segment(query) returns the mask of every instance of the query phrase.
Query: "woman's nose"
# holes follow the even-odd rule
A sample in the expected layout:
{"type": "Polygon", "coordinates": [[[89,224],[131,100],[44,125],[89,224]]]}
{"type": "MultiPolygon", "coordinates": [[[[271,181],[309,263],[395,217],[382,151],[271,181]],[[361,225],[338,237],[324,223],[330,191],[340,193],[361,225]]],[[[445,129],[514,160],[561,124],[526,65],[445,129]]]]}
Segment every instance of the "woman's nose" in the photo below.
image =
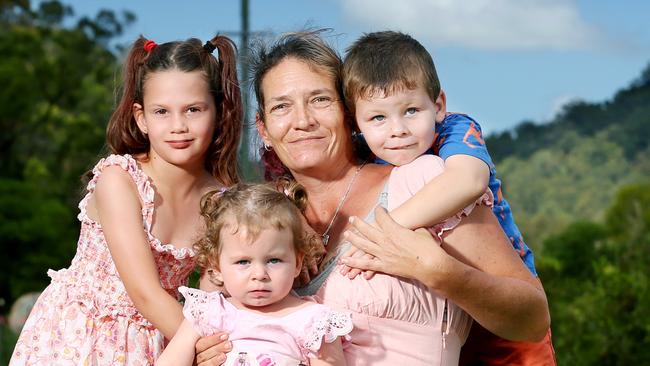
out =
{"type": "Polygon", "coordinates": [[[297,103],[294,109],[294,124],[295,128],[300,129],[306,129],[316,124],[316,120],[314,117],[313,111],[309,108],[308,104],[304,103],[297,103]]]}

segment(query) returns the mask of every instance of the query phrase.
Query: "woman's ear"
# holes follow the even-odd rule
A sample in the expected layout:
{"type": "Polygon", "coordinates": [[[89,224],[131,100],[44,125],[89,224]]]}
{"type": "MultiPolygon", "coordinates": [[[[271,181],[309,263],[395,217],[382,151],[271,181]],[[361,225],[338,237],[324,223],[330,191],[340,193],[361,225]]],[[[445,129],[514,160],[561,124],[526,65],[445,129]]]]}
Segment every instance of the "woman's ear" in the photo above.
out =
{"type": "Polygon", "coordinates": [[[258,111],[255,115],[255,122],[257,130],[262,139],[263,144],[266,145],[271,145],[270,142],[270,138],[268,137],[268,133],[266,129],[266,127],[258,111]]]}
{"type": "Polygon", "coordinates": [[[147,134],[147,130],[146,121],[144,115],[144,110],[142,105],[138,103],[134,103],[132,109],[133,116],[136,122],[138,127],[143,134],[147,134]]]}

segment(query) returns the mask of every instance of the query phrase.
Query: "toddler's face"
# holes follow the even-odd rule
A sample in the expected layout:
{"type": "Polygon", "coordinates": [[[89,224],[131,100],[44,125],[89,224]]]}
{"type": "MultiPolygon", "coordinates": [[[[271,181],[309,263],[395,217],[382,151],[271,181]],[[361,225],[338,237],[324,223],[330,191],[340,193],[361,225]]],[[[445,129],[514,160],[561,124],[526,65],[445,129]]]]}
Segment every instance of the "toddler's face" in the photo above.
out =
{"type": "Polygon", "coordinates": [[[407,164],[426,152],[432,145],[435,133],[435,124],[437,119],[441,121],[444,116],[444,96],[435,103],[431,100],[424,87],[419,86],[412,90],[404,89],[387,96],[382,94],[368,98],[359,98],[356,102],[356,121],[369,147],[376,156],[396,166],[407,164]]]}
{"type": "Polygon", "coordinates": [[[255,240],[251,241],[245,228],[239,227],[235,233],[232,225],[226,225],[221,231],[222,248],[219,260],[220,273],[226,290],[231,296],[230,301],[236,306],[240,307],[259,308],[278,303],[286,298],[292,288],[294,279],[300,273],[301,261],[296,255],[293,242],[293,235],[290,229],[277,230],[273,229],[265,229],[261,231],[255,240]]]}

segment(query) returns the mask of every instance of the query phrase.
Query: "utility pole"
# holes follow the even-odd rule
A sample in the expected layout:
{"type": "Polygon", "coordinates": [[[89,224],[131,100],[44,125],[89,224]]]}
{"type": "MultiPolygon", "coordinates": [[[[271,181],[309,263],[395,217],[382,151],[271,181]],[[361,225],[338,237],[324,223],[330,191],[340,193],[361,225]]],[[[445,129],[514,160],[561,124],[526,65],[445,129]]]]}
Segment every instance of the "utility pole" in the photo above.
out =
{"type": "Polygon", "coordinates": [[[250,124],[252,123],[250,112],[250,98],[248,57],[249,53],[249,0],[241,0],[241,42],[239,55],[240,55],[240,72],[241,77],[240,84],[242,88],[242,94],[244,110],[244,119],[240,152],[240,160],[243,164],[244,174],[246,178],[252,178],[250,173],[254,173],[254,169],[251,169],[252,158],[255,154],[252,153],[252,141],[251,128],[250,124]]]}

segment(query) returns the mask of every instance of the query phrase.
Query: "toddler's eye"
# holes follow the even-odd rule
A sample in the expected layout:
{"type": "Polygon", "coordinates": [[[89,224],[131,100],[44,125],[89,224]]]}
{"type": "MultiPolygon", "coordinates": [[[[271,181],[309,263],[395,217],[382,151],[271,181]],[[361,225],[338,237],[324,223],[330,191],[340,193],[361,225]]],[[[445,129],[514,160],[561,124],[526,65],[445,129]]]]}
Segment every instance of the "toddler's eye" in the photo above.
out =
{"type": "Polygon", "coordinates": [[[168,111],[166,110],[167,109],[162,108],[154,110],[154,114],[160,115],[164,115],[167,114],[168,111]]]}
{"type": "Polygon", "coordinates": [[[238,260],[240,261],[236,261],[235,264],[240,265],[246,265],[250,263],[250,261],[246,260],[238,260]]]}
{"type": "Polygon", "coordinates": [[[387,118],[383,115],[376,115],[371,118],[372,121],[382,122],[387,118]]]}
{"type": "Polygon", "coordinates": [[[278,258],[273,258],[268,260],[268,263],[273,264],[277,264],[282,262],[282,260],[278,258]]]}
{"type": "Polygon", "coordinates": [[[200,108],[196,107],[190,107],[189,109],[188,107],[188,112],[192,113],[199,112],[200,112],[200,108]]]}

